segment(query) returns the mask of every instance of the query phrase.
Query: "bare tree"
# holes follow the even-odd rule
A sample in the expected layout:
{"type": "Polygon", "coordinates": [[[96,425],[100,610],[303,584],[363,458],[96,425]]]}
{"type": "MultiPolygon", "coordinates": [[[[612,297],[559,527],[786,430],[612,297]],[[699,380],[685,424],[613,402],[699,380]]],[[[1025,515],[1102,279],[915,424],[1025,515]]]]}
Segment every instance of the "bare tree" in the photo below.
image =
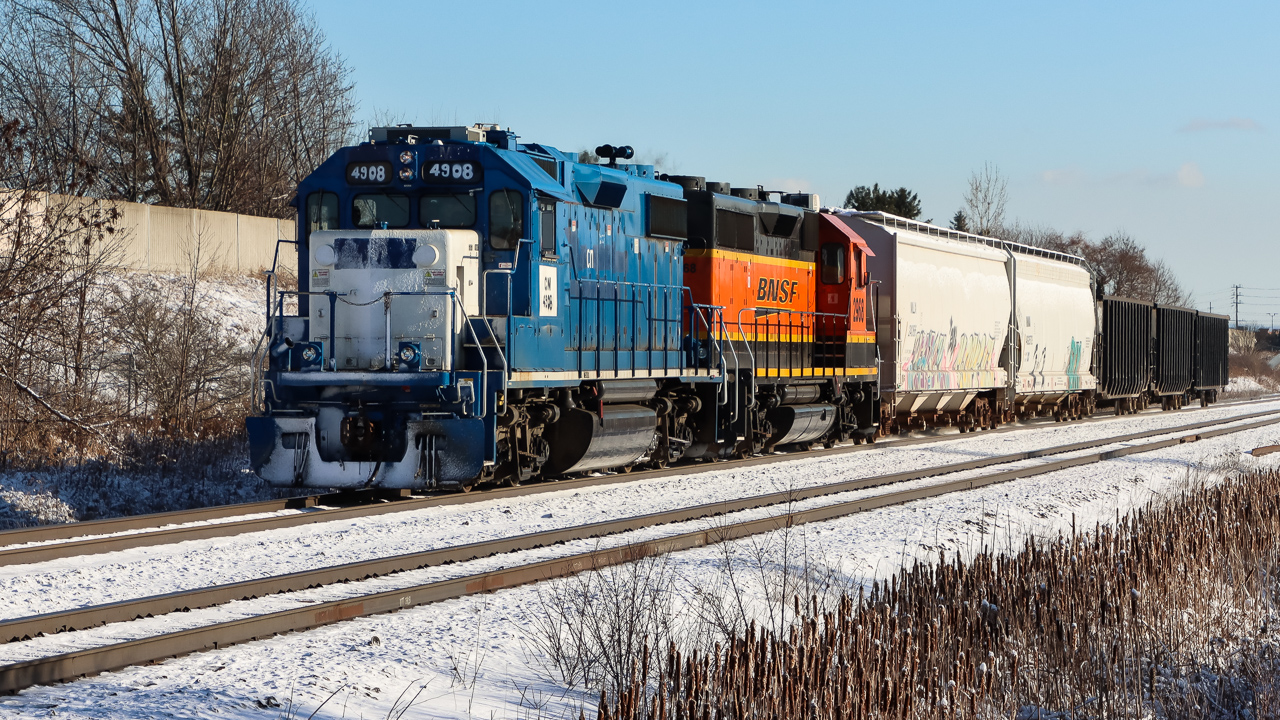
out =
{"type": "Polygon", "coordinates": [[[1007,182],[993,163],[984,163],[982,171],[971,174],[966,192],[964,196],[965,214],[970,231],[980,235],[993,235],[999,232],[1003,225],[1005,209],[1008,197],[1007,192],[1007,182]]]}
{"type": "MultiPolygon", "coordinates": [[[[111,444],[98,425],[111,415],[97,400],[104,392],[101,341],[107,335],[98,305],[101,270],[110,263],[115,247],[117,211],[113,206],[68,195],[50,196],[35,189],[59,181],[43,171],[31,149],[30,133],[15,120],[0,127],[0,187],[9,188],[0,194],[0,448],[4,448],[4,462],[19,461],[28,453],[59,457],[64,450],[82,448],[87,440],[109,448],[111,444]],[[61,441],[48,431],[51,424],[69,429],[61,441]]],[[[73,191],[94,181],[90,169],[82,167],[67,175],[79,179],[68,187],[73,191]]]]}
{"type": "Polygon", "coordinates": [[[1191,293],[1181,286],[1174,273],[1163,260],[1157,260],[1151,267],[1151,297],[1153,302],[1169,305],[1182,305],[1189,306],[1193,304],[1194,299],[1191,293]]]}
{"type": "Polygon", "coordinates": [[[279,217],[288,214],[287,202],[297,182],[351,136],[354,106],[348,66],[327,44],[317,25],[296,0],[29,0],[10,4],[2,16],[15,31],[0,41],[0,111],[24,119],[37,130],[33,150],[48,167],[66,168],[69,159],[95,169],[96,184],[90,191],[100,197],[279,217]]]}
{"type": "Polygon", "coordinates": [[[151,419],[172,436],[198,432],[220,420],[237,424],[248,408],[250,376],[248,372],[249,353],[224,331],[222,319],[209,311],[208,283],[202,282],[209,268],[222,261],[209,255],[203,228],[197,225],[194,236],[183,239],[188,271],[184,277],[171,279],[139,274],[116,283],[108,307],[118,349],[128,357],[137,406],[130,413],[151,419]]]}
{"type": "Polygon", "coordinates": [[[1172,270],[1162,261],[1149,258],[1145,247],[1123,231],[1114,233],[1097,242],[1091,241],[1081,233],[1066,235],[1051,228],[1015,224],[1003,229],[998,235],[1003,239],[1083,257],[1093,275],[1096,289],[1100,294],[1113,295],[1164,304],[1182,305],[1191,303],[1191,296],[1181,285],[1172,270]]]}

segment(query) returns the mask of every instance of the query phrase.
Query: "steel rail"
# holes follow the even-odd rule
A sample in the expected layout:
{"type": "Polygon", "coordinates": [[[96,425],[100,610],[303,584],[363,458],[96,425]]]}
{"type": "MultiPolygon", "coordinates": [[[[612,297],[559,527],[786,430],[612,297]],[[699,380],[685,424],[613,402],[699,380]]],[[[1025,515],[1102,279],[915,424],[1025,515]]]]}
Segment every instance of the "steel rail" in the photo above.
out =
{"type": "MultiPolygon", "coordinates": [[[[159,528],[151,531],[0,550],[0,566],[28,564],[71,557],[285,528],[330,521],[410,511],[426,508],[527,496],[570,489],[591,487],[774,463],[794,457],[836,455],[875,449],[877,444],[839,446],[805,452],[776,454],[612,475],[581,477],[467,494],[449,493],[426,496],[405,496],[392,502],[371,503],[278,516],[187,527],[159,528]]],[[[109,527],[106,523],[121,522],[116,531],[148,527],[159,517],[166,524],[247,514],[244,508],[261,508],[249,512],[268,512],[281,509],[279,504],[290,499],[99,521],[92,521],[96,527],[109,527]],[[145,523],[130,527],[130,522],[145,523]],[[242,508],[234,513],[223,511],[242,508]],[[182,520],[181,513],[189,514],[182,520]]],[[[918,437],[896,440],[879,447],[901,447],[950,441],[962,437],[948,435],[918,437]]],[[[309,507],[326,504],[325,498],[340,498],[350,493],[337,493],[290,500],[314,501],[309,507]]],[[[37,541],[32,538],[15,535],[29,530],[15,530],[0,534],[1,548],[7,533],[11,543],[37,541]]],[[[1264,411],[1211,421],[1200,426],[1260,417],[1269,413],[1264,411]]],[[[1032,429],[1024,425],[1012,425],[982,433],[986,435],[1032,429]]],[[[70,532],[89,523],[74,523],[49,527],[51,532],[70,532]]],[[[1083,422],[1114,420],[1115,416],[1095,416],[1083,422]]],[[[1171,432],[1167,429],[1138,434],[1135,438],[1171,432]]],[[[393,497],[402,491],[383,490],[382,500],[393,497]]],[[[1242,403],[1251,404],[1271,400],[1255,400],[1242,403]]]]}
{"type": "Polygon", "coordinates": [[[343,505],[399,499],[407,496],[404,491],[379,489],[375,490],[360,490],[292,497],[270,500],[137,515],[6,530],[0,531],[0,548],[19,544],[60,540],[134,530],[156,529],[171,525],[293,509],[303,509],[327,505],[343,505]]]}
{"type": "MultiPolygon", "coordinates": [[[[1150,451],[1188,442],[1280,423],[1280,416],[1241,425],[1214,429],[1190,436],[1181,434],[1206,424],[1168,429],[1161,434],[1176,436],[1137,446],[1121,448],[917,488],[887,492],[878,495],[667,538],[518,567],[259,616],[0,667],[0,693],[220,646],[269,635],[545,579],[660,552],[669,552],[752,535],[790,525],[830,519],[864,511],[1150,451]]],[[[941,467],[779,493],[549,531],[203,589],[13,620],[0,624],[2,634],[48,632],[188,609],[242,598],[373,576],[702,518],[939,474],[941,467]]],[[[1022,460],[1125,441],[1119,437],[1015,454],[1022,460]]],[[[944,472],[954,472],[990,464],[990,459],[953,464],[944,472]]]]}

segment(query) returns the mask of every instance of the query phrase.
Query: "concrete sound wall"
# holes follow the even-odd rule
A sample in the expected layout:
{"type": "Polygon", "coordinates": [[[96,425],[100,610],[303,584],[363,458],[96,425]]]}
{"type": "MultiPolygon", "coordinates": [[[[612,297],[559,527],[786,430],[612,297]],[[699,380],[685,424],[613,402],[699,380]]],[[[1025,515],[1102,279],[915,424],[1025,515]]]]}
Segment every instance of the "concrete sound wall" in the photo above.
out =
{"type": "MultiPolygon", "coordinates": [[[[114,207],[121,212],[109,241],[115,251],[111,262],[132,270],[187,273],[197,256],[202,269],[249,274],[272,267],[278,239],[294,240],[295,221],[209,211],[175,208],[135,203],[99,200],[41,193],[28,195],[0,189],[0,253],[7,246],[15,217],[26,216],[23,224],[37,229],[49,222],[65,228],[76,228],[75,218],[82,206],[114,207]]],[[[296,255],[291,245],[281,249],[280,270],[296,271],[296,255]]]]}
{"type": "MultiPolygon", "coordinates": [[[[122,254],[122,264],[132,269],[171,272],[188,270],[198,253],[201,266],[239,272],[253,272],[272,267],[277,239],[294,239],[294,221],[217,212],[121,202],[116,204],[121,213],[117,236],[122,254]]],[[[296,269],[291,246],[281,251],[281,268],[296,269]]]]}

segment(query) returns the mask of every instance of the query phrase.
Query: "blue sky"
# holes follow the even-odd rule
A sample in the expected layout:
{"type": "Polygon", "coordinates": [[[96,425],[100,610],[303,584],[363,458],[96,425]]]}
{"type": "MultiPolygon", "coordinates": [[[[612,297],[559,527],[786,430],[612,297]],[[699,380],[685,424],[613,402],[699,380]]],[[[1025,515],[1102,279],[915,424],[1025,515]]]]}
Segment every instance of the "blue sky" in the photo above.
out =
{"type": "Polygon", "coordinates": [[[383,1],[360,6],[334,0],[310,0],[319,25],[353,69],[362,122],[381,114],[417,124],[501,123],[528,140],[573,150],[609,143],[633,145],[642,159],[662,158],[665,169],[743,185],[820,192],[825,204],[839,204],[854,185],[906,186],[919,193],[926,217],[945,225],[959,207],[969,174],[991,161],[1009,180],[1008,218],[1099,238],[1124,230],[1172,266],[1201,309],[1227,310],[1231,284],[1244,285],[1241,321],[1268,324],[1267,311],[1280,311],[1280,231],[1272,217],[1280,189],[1280,47],[1280,3],[1096,2],[829,2],[463,3],[383,1]]]}

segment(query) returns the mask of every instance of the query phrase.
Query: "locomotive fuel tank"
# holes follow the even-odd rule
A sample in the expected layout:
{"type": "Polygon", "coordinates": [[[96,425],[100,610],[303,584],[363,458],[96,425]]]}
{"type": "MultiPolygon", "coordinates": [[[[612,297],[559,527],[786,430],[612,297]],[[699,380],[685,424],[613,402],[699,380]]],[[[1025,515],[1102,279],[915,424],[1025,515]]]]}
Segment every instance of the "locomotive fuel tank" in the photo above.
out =
{"type": "Polygon", "coordinates": [[[578,472],[629,465],[644,456],[655,443],[657,412],[650,408],[633,404],[606,404],[598,414],[582,409],[574,409],[562,414],[559,420],[548,427],[545,436],[550,444],[551,455],[543,469],[550,475],[578,472]]]}
{"type": "Polygon", "coordinates": [[[809,442],[822,437],[828,433],[836,421],[837,410],[835,406],[823,403],[800,405],[783,405],[771,411],[768,417],[774,429],[774,434],[770,441],[769,445],[783,445],[809,442]]]}

